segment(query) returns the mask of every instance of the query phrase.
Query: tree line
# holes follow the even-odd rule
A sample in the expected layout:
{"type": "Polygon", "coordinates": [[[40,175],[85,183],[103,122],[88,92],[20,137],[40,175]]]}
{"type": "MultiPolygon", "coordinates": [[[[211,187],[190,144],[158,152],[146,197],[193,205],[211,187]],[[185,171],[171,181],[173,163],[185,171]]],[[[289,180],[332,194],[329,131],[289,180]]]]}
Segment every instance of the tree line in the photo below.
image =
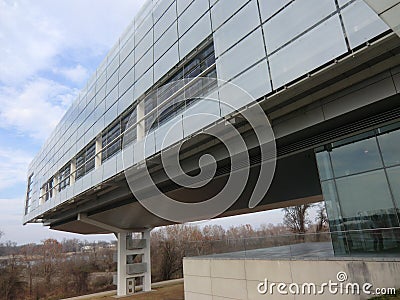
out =
{"type": "MultiPolygon", "coordinates": [[[[0,300],[23,299],[57,299],[114,289],[112,277],[116,270],[116,264],[114,258],[116,250],[116,241],[91,243],[77,239],[66,239],[59,241],[52,239],[47,239],[38,244],[28,244],[19,246],[9,241],[0,243],[0,300]]],[[[265,225],[255,228],[249,224],[233,226],[227,229],[219,225],[175,225],[154,229],[151,234],[152,281],[156,282],[183,277],[183,257],[238,251],[249,251],[256,249],[285,245],[305,241],[303,233],[328,231],[326,215],[322,206],[318,210],[316,220],[311,220],[308,214],[311,205],[306,207],[285,208],[283,223],[275,225],[271,224],[265,225]]],[[[321,241],[319,235],[310,235],[313,241],[321,241]]],[[[0,240],[3,235],[0,231],[0,240]]]]}

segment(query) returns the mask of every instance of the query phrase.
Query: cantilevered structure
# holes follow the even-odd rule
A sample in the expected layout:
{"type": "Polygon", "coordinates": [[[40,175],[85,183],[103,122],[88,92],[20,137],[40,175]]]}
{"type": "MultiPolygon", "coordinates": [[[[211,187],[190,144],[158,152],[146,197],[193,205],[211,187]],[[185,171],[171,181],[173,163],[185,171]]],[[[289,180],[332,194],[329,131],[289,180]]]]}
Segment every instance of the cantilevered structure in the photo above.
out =
{"type": "MultiPolygon", "coordinates": [[[[118,234],[118,295],[130,293],[136,277],[144,278],[144,290],[150,290],[149,229],[174,222],[144,208],[136,199],[124,171],[128,167],[138,170],[145,166],[165,194],[182,202],[201,202],[218,193],[229,179],[231,160],[221,140],[205,133],[204,129],[228,123],[238,131],[247,145],[252,145],[254,130],[242,116],[243,112],[255,104],[260,106],[271,123],[276,138],[277,154],[276,172],[269,191],[256,207],[250,208],[248,203],[259,176],[261,159],[259,146],[248,147],[250,167],[246,186],[234,204],[217,216],[233,215],[325,200],[331,229],[335,231],[369,227],[399,228],[400,202],[400,70],[399,1],[351,0],[193,0],[149,0],[120,38],[85,86],[30,165],[23,224],[40,222],[52,229],[85,234],[114,233],[118,234]],[[160,152],[174,145],[162,143],[171,120],[179,123],[174,142],[181,143],[181,164],[196,175],[199,156],[209,152],[217,158],[215,178],[199,189],[190,189],[177,185],[163,170],[160,152]],[[180,89],[187,90],[201,78],[206,78],[211,83],[197,88],[202,96],[217,89],[214,105],[203,101],[197,94],[176,104],[169,98],[180,89]],[[252,97],[235,99],[241,109],[227,112],[221,107],[239,94],[222,86],[220,82],[229,82],[246,90],[252,97]],[[214,122],[199,123],[187,122],[185,117],[205,112],[218,117],[214,122]],[[139,156],[133,153],[144,140],[152,141],[139,156]],[[132,255],[143,254],[141,265],[128,263],[132,255]],[[143,239],[128,238],[130,232],[142,232],[143,239]],[[130,146],[133,152],[131,160],[124,158],[130,146]],[[128,136],[124,135],[127,127],[133,128],[128,136]]],[[[348,245],[349,236],[341,235],[333,239],[335,252],[339,254],[372,250],[368,243],[348,245]]],[[[384,240],[383,250],[396,248],[388,236],[384,240]]]]}

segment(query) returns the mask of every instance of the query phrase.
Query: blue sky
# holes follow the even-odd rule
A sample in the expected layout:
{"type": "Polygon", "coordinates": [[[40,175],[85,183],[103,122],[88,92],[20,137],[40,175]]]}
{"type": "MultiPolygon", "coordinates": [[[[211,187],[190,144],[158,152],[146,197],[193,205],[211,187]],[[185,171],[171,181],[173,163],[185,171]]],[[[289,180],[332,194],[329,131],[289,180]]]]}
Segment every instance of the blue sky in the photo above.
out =
{"type": "MultiPolygon", "coordinates": [[[[145,1],[143,0],[70,0],[0,0],[0,208],[0,230],[6,234],[2,239],[15,241],[19,244],[37,242],[49,237],[53,237],[58,239],[75,237],[88,240],[113,239],[113,235],[82,236],[52,231],[39,224],[21,226],[26,179],[27,166],[86,82],[145,1]]],[[[212,222],[224,225],[242,223],[250,223],[257,225],[261,223],[280,222],[282,214],[276,213],[261,213],[245,216],[240,216],[212,222]]]]}

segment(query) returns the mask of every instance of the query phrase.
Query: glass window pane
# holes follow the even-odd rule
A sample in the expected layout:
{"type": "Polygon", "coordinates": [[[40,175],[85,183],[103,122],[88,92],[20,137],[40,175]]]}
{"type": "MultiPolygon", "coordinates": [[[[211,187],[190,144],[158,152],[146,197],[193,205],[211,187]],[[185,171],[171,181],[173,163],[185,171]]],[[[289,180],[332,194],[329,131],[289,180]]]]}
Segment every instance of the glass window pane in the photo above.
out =
{"type": "Polygon", "coordinates": [[[173,44],[177,42],[178,38],[176,23],[174,23],[163,35],[155,44],[154,47],[154,61],[157,61],[173,44]]]}
{"type": "Polygon", "coordinates": [[[280,87],[293,80],[330,61],[348,51],[343,34],[339,18],[335,15],[325,22],[299,38],[282,49],[270,56],[269,60],[271,69],[271,74],[274,88],[280,87]]]}
{"type": "Polygon", "coordinates": [[[134,52],[132,52],[121,64],[119,70],[119,79],[123,78],[128,71],[133,67],[135,62],[134,61],[134,52]]]}
{"type": "Polygon", "coordinates": [[[263,0],[259,1],[261,15],[263,22],[279,11],[282,8],[289,3],[293,1],[291,0],[282,0],[278,1],[274,0],[263,0]]]}
{"type": "Polygon", "coordinates": [[[387,173],[389,180],[390,186],[394,197],[395,203],[397,207],[397,211],[400,217],[400,167],[394,167],[392,168],[387,169],[387,173]]]}
{"type": "Polygon", "coordinates": [[[367,41],[389,29],[389,28],[379,16],[365,3],[361,0],[357,0],[349,5],[343,9],[341,13],[343,17],[344,26],[348,37],[351,48],[358,46],[363,43],[367,42],[367,41]]]}
{"type": "Polygon", "coordinates": [[[107,68],[107,78],[111,78],[110,77],[117,69],[119,65],[119,56],[116,56],[109,64],[107,68]]]}
{"type": "Polygon", "coordinates": [[[144,20],[135,31],[135,46],[137,47],[138,45],[146,34],[147,34],[152,27],[153,25],[153,19],[151,14],[147,15],[144,20]]]}
{"type": "MultiPolygon", "coordinates": [[[[267,61],[263,60],[255,66],[240,75],[231,82],[244,89],[255,99],[257,99],[265,95],[272,90],[271,88],[269,75],[267,61]]],[[[249,104],[242,100],[241,105],[249,104]]],[[[250,99],[250,96],[245,99],[250,99]]]]}
{"type": "Polygon", "coordinates": [[[214,35],[215,48],[217,57],[219,56],[235,43],[246,35],[258,26],[260,25],[258,9],[256,1],[251,1],[234,16],[227,22],[216,31],[214,35]]]}
{"type": "Polygon", "coordinates": [[[135,87],[134,94],[135,100],[137,99],[153,85],[153,69],[151,68],[136,82],[135,87]]]}
{"type": "Polygon", "coordinates": [[[382,167],[382,164],[378,148],[375,137],[374,137],[363,140],[336,148],[333,149],[330,155],[331,155],[332,163],[335,176],[337,177],[349,175],[375,169],[382,167]]]}
{"type": "Polygon", "coordinates": [[[234,1],[218,1],[212,9],[211,12],[213,30],[215,30],[220,26],[228,19],[233,16],[235,12],[245,4],[248,0],[238,0],[234,1]]]}
{"type": "Polygon", "coordinates": [[[350,2],[352,1],[350,0],[338,0],[339,6],[341,7],[350,2]]]}
{"type": "Polygon", "coordinates": [[[176,43],[173,47],[168,50],[156,63],[154,66],[154,80],[157,81],[163,76],[173,67],[179,62],[178,44],[176,43]]]}
{"type": "Polygon", "coordinates": [[[342,215],[345,220],[345,224],[348,230],[382,228],[387,227],[398,226],[397,218],[394,214],[394,208],[387,180],[383,170],[379,170],[347,177],[336,180],[342,215]]]}
{"type": "Polygon", "coordinates": [[[110,108],[118,99],[118,88],[116,87],[106,96],[105,101],[105,108],[106,110],[110,108]]]}
{"type": "Polygon", "coordinates": [[[107,94],[110,93],[111,90],[115,88],[114,87],[118,84],[118,74],[119,76],[118,72],[115,72],[108,80],[106,84],[106,92],[107,94]]]}
{"type": "Polygon", "coordinates": [[[173,5],[169,7],[169,8],[161,18],[154,26],[154,40],[157,41],[161,36],[170,26],[177,18],[175,5],[173,5]]]}
{"type": "Polygon", "coordinates": [[[150,48],[153,44],[153,35],[152,31],[150,31],[139,44],[136,48],[135,51],[135,63],[137,63],[142,57],[150,48]]]}
{"type": "Polygon", "coordinates": [[[254,64],[264,58],[266,57],[265,52],[261,29],[257,29],[238,44],[223,55],[217,60],[217,70],[219,78],[223,80],[228,80],[238,74],[242,72],[250,66],[254,64]]]}
{"type": "Polygon", "coordinates": [[[172,0],[161,0],[154,6],[153,15],[154,22],[157,22],[168,9],[172,2],[172,8],[173,6],[176,11],[176,3],[173,3],[174,2],[176,2],[172,0]]]}
{"type": "Polygon", "coordinates": [[[267,22],[264,26],[264,31],[268,53],[271,53],[303,32],[336,10],[336,6],[333,0],[326,0],[322,1],[318,0],[296,0],[276,16],[267,22]]]}
{"type": "Polygon", "coordinates": [[[378,140],[382,154],[385,166],[391,166],[400,164],[400,130],[396,130],[398,131],[394,131],[378,136],[378,140]]]}
{"type": "Polygon", "coordinates": [[[191,0],[177,0],[177,7],[178,15],[182,14],[193,1],[191,0]]]}
{"type": "Polygon", "coordinates": [[[212,33],[211,28],[211,23],[209,14],[206,14],[179,40],[180,54],[180,60],[188,54],[206,38],[212,33]]]}
{"type": "Polygon", "coordinates": [[[343,230],[342,223],[343,222],[338,197],[336,192],[336,188],[335,183],[332,179],[321,183],[321,187],[324,198],[326,208],[330,227],[331,231],[338,231],[343,230]]]}
{"type": "Polygon", "coordinates": [[[319,173],[320,179],[323,180],[329,179],[333,178],[333,173],[330,160],[329,154],[327,151],[323,151],[323,152],[316,153],[316,157],[319,173]]]}
{"type": "Polygon", "coordinates": [[[124,61],[129,54],[133,51],[134,47],[134,36],[133,34],[122,48],[120,52],[120,62],[124,61]]]}
{"type": "Polygon", "coordinates": [[[119,91],[119,97],[121,97],[134,83],[134,69],[132,69],[124,76],[126,77],[122,78],[119,84],[118,93],[119,91]]]}
{"type": "MultiPolygon", "coordinates": [[[[209,5],[208,0],[194,0],[190,5],[178,19],[178,27],[179,35],[182,36],[209,8],[209,5]]],[[[185,0],[188,2],[190,1],[185,0]]]]}
{"type": "Polygon", "coordinates": [[[153,49],[150,49],[140,60],[135,66],[135,76],[136,78],[140,78],[153,64],[153,49]]]}
{"type": "Polygon", "coordinates": [[[133,103],[134,99],[134,95],[133,90],[134,92],[134,86],[132,86],[122,95],[120,95],[120,97],[118,101],[118,114],[120,114],[124,111],[133,103]]]}

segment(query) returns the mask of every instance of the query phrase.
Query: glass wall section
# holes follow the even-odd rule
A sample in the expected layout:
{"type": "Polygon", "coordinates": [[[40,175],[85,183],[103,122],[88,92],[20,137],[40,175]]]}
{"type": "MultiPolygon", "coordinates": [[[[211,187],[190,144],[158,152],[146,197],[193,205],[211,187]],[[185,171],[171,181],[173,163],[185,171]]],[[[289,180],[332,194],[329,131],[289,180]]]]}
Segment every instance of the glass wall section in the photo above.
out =
{"type": "Polygon", "coordinates": [[[103,162],[114,156],[116,154],[121,151],[124,138],[124,144],[125,146],[136,140],[136,130],[130,130],[126,131],[126,127],[130,119],[132,119],[130,124],[134,124],[136,121],[136,108],[130,108],[123,114],[112,124],[103,132],[102,137],[102,148],[101,157],[103,162]],[[123,134],[126,132],[126,135],[123,134]]]}
{"type": "Polygon", "coordinates": [[[25,215],[29,213],[30,212],[30,208],[32,203],[33,179],[34,174],[31,174],[28,178],[28,182],[26,195],[25,208],[25,215]]]}
{"type": "MultiPolygon", "coordinates": [[[[185,83],[189,83],[194,78],[201,74],[204,76],[202,77],[210,76],[210,74],[203,74],[202,73],[215,64],[214,48],[213,43],[207,45],[192,58],[181,66],[172,76],[162,83],[162,87],[152,96],[147,97],[145,100],[145,113],[147,115],[145,122],[145,130],[147,133],[159,127],[181,113],[196,101],[193,101],[200,95],[192,95],[194,99],[182,101],[179,101],[179,97],[175,97],[173,101],[167,104],[165,108],[156,109],[161,105],[183,85],[181,80],[185,80],[185,83]]],[[[193,89],[205,91],[206,86],[199,89],[196,85],[193,89]]],[[[209,71],[216,77],[216,73],[211,70],[209,71]]]]}
{"type": "MultiPolygon", "coordinates": [[[[295,39],[279,50],[275,52],[269,57],[271,72],[273,87],[278,88],[294,80],[327,63],[337,57],[347,52],[347,48],[343,34],[341,24],[338,15],[334,15],[326,21],[295,39]]],[[[264,30],[266,36],[268,32],[264,30]]]]}
{"type": "Polygon", "coordinates": [[[316,156],[320,177],[322,190],[326,205],[335,253],[339,255],[350,254],[398,254],[400,250],[400,200],[400,190],[399,186],[400,178],[400,122],[392,125],[380,128],[329,144],[316,150],[316,156]]]}
{"type": "MultiPolygon", "coordinates": [[[[247,35],[253,30],[260,25],[259,13],[256,1],[251,1],[242,8],[230,19],[219,28],[214,34],[215,46],[216,54],[217,58],[240,40],[247,35]]],[[[214,19],[217,17],[214,13],[214,19]]]]}
{"type": "Polygon", "coordinates": [[[59,172],[58,179],[59,183],[58,184],[58,191],[61,191],[70,185],[70,177],[71,165],[69,162],[67,165],[62,168],[59,172]]]}
{"type": "Polygon", "coordinates": [[[54,179],[52,176],[42,187],[42,197],[41,195],[42,202],[46,202],[52,198],[53,197],[54,179]]]}
{"type": "Polygon", "coordinates": [[[76,160],[76,180],[77,180],[85,175],[89,172],[94,169],[95,165],[95,158],[96,150],[95,141],[91,143],[83,150],[77,155],[76,160]]]}
{"type": "Polygon", "coordinates": [[[119,119],[118,121],[113,124],[103,133],[102,138],[102,160],[103,162],[111,157],[117,153],[121,148],[121,139],[119,138],[121,133],[121,123],[119,119]]]}
{"type": "Polygon", "coordinates": [[[319,0],[299,0],[295,1],[285,9],[265,24],[264,28],[267,48],[268,52],[272,53],[279,48],[318,23],[321,22],[332,14],[336,9],[335,0],[329,0],[321,1],[319,0]]]}
{"type": "Polygon", "coordinates": [[[357,0],[350,3],[350,4],[343,8],[342,12],[343,20],[346,32],[351,48],[354,48],[366,42],[372,38],[388,30],[389,28],[379,16],[362,0],[357,0]]]}

